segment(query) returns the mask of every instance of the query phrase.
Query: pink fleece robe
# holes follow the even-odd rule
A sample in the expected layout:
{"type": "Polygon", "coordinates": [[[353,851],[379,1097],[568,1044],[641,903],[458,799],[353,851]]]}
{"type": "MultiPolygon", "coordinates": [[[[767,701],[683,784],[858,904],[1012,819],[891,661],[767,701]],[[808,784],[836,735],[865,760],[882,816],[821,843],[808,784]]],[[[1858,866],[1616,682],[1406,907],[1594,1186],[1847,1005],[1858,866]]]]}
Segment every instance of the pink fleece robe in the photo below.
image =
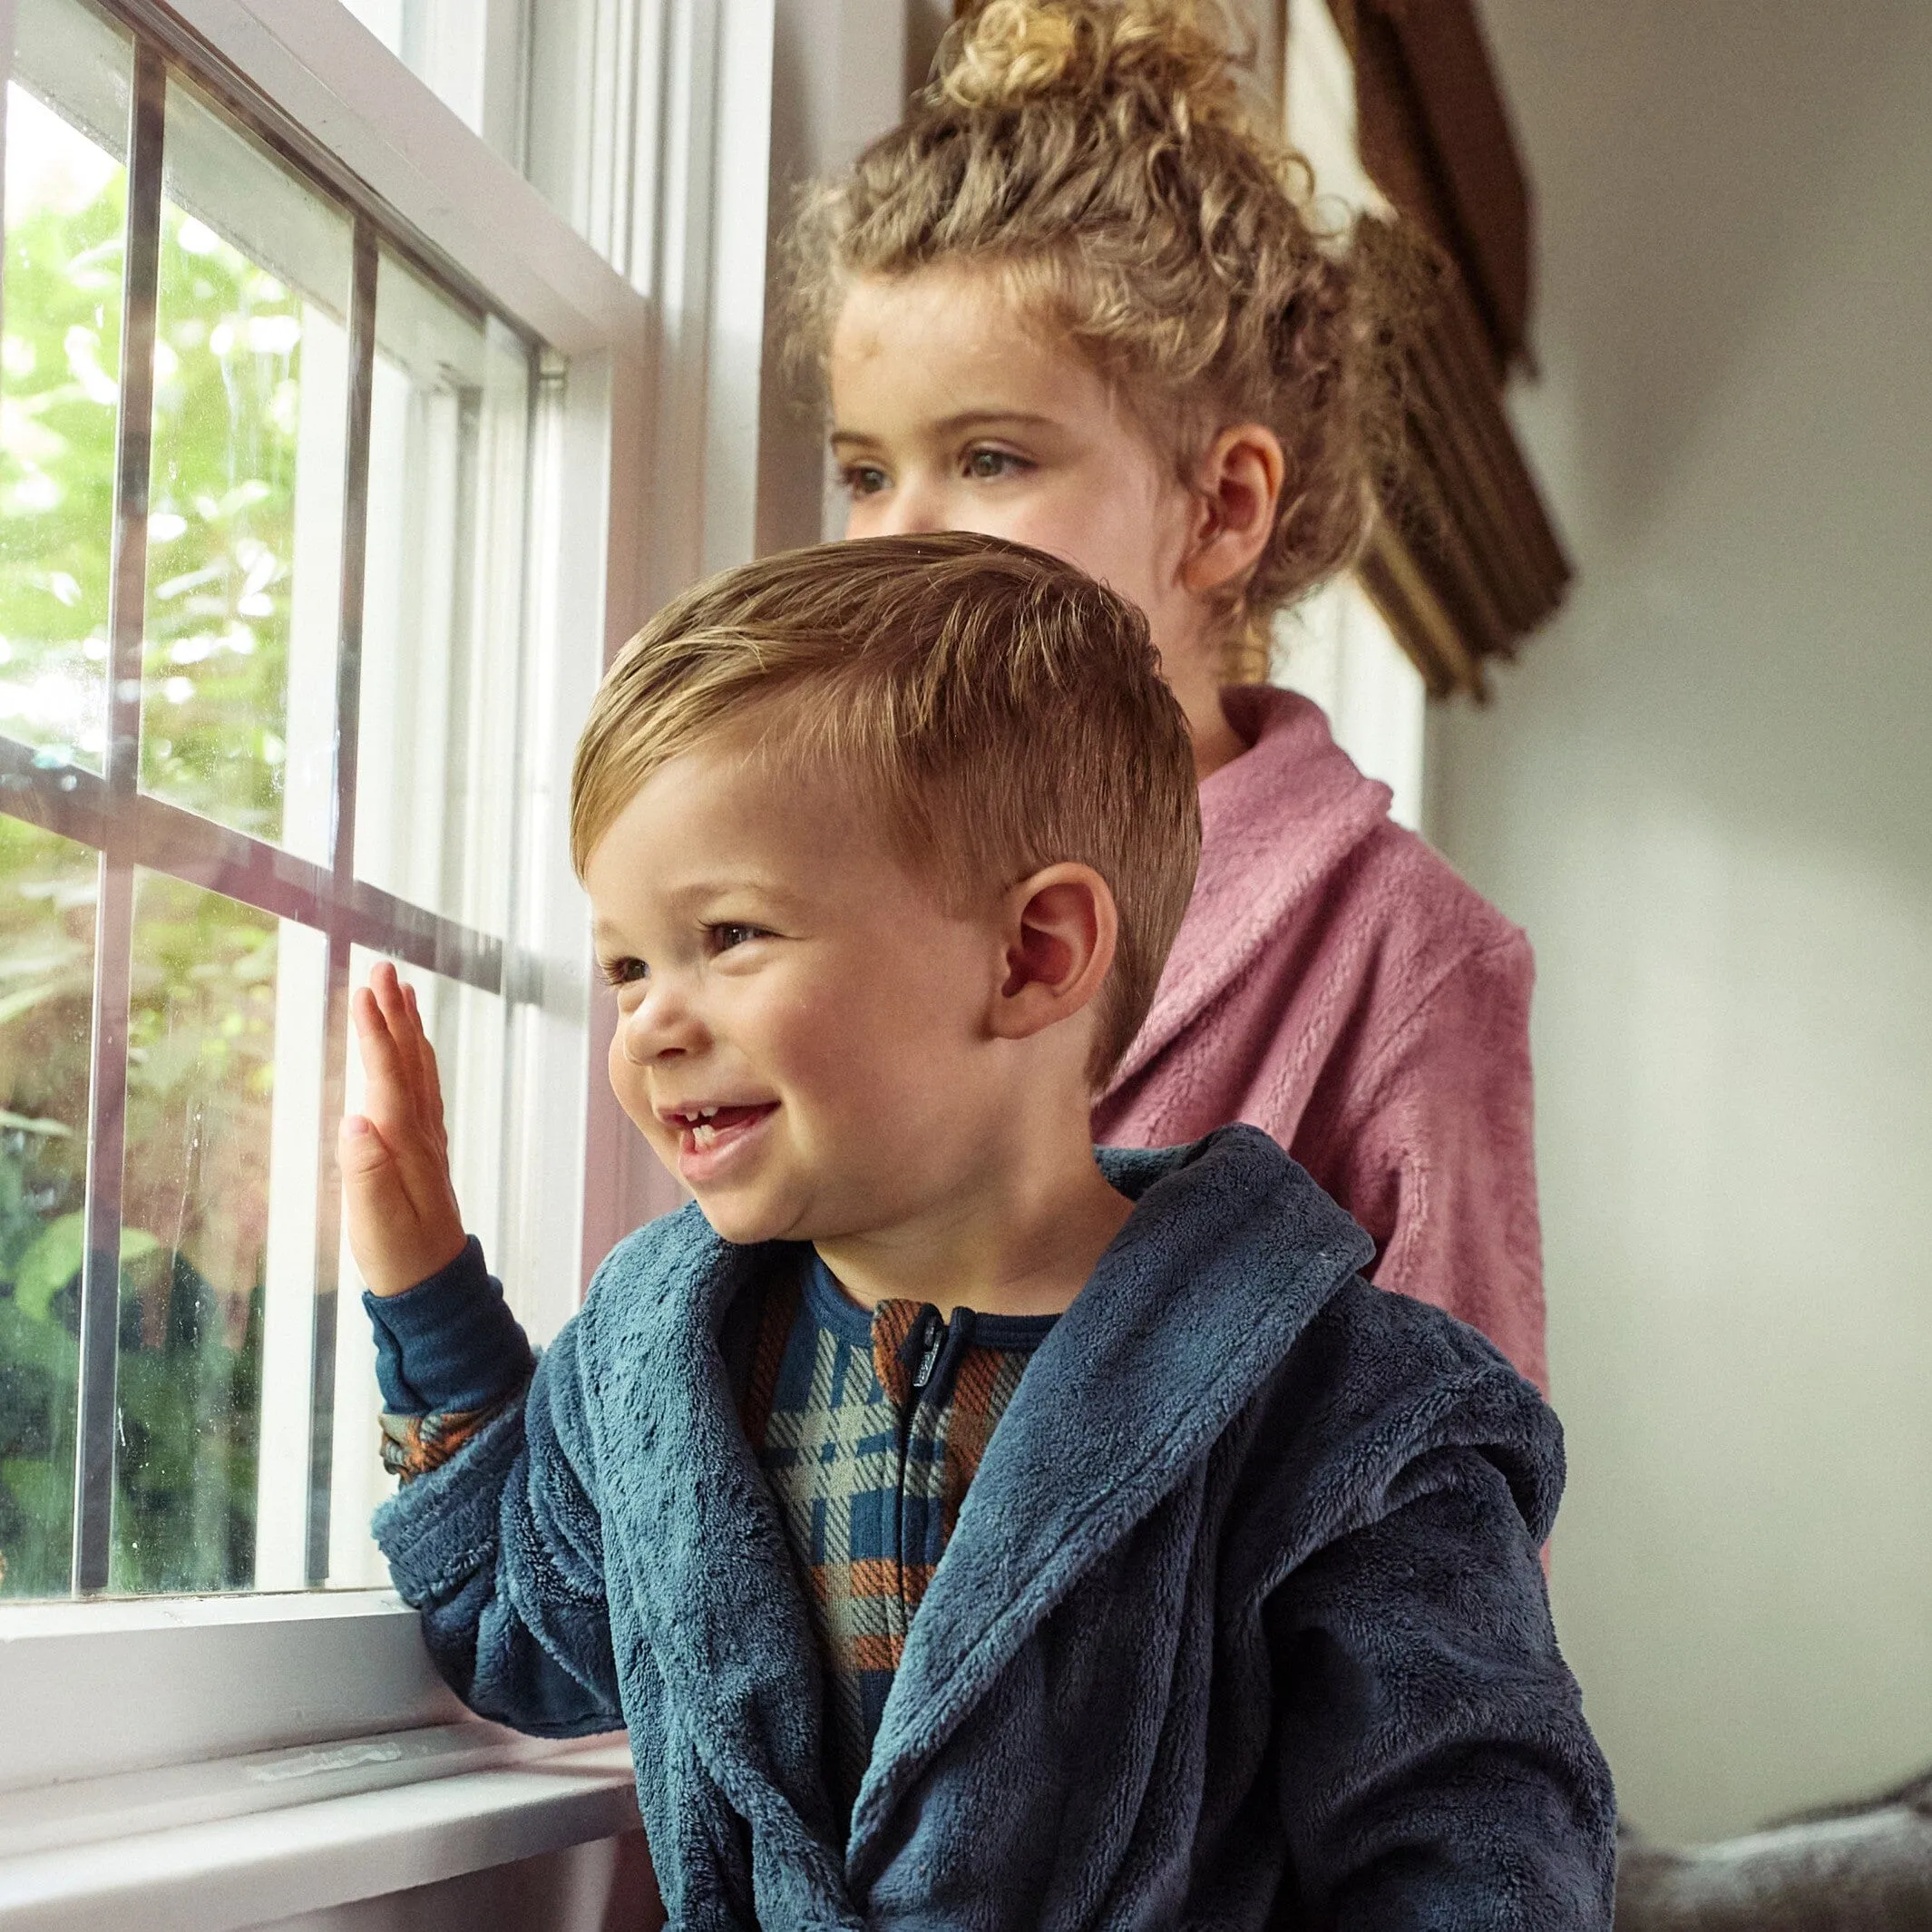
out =
{"type": "Polygon", "coordinates": [[[1190,1141],[1235,1119],[1259,1126],[1283,1146],[1376,1241],[1375,1282],[1439,1305],[1487,1334],[1540,1390],[1547,1386],[1527,1023],[1534,966],[1527,940],[1422,841],[1388,818],[1389,788],[1364,777],[1332,740],[1322,711],[1301,696],[1263,686],[1225,692],[1224,710],[1252,747],[1202,784],[1203,848],[1196,886],[1148,1017],[1095,1112],[1095,1138],[1105,1144],[1151,1147],[1190,1141]]]}

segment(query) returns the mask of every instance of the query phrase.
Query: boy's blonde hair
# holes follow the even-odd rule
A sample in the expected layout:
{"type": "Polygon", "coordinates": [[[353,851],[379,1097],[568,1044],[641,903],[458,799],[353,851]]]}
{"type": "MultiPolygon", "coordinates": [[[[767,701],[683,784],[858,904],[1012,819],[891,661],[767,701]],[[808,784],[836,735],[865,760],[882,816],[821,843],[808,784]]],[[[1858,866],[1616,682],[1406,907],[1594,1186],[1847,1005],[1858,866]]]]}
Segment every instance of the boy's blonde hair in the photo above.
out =
{"type": "Polygon", "coordinates": [[[1243,109],[1227,19],[1213,0],[988,0],[948,32],[932,81],[897,127],[868,146],[847,176],[808,190],[789,237],[795,349],[822,364],[849,283],[953,262],[993,271],[1024,319],[1068,338],[1114,386],[1186,483],[1220,428],[1252,420],[1273,430],[1287,458],[1283,499],[1267,548],[1227,610],[1231,675],[1255,675],[1264,619],[1353,560],[1366,541],[1373,512],[1372,475],[1394,415],[1380,399],[1389,347],[1376,284],[1402,278],[1374,223],[1363,223],[1349,249],[1311,217],[1312,176],[1304,161],[1263,132],[1243,109]]]}
{"type": "Polygon", "coordinates": [[[707,740],[727,733],[776,768],[832,778],[854,789],[905,862],[931,873],[942,903],[964,911],[1057,862],[1082,862],[1101,873],[1117,903],[1119,932],[1114,965],[1100,996],[1091,1078],[1098,1088],[1144,1020],[1194,884],[1201,835],[1197,788],[1186,717],[1160,674],[1144,616],[1126,601],[1057,558],[991,537],[951,532],[861,540],[784,552],[723,573],[674,599],[624,649],[603,679],[578,746],[571,784],[571,854],[581,877],[592,850],[654,769],[707,740]]]}

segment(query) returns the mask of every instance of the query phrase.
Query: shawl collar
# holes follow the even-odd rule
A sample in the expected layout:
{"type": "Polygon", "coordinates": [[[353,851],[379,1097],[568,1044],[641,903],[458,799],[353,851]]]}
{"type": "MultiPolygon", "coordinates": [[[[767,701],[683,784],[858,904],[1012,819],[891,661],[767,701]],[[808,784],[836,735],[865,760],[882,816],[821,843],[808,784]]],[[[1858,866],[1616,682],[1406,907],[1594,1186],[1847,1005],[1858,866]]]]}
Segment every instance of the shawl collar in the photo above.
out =
{"type": "Polygon", "coordinates": [[[716,1236],[694,1203],[631,1236],[610,1258],[586,1309],[599,1331],[585,1354],[602,1366],[596,1438],[603,1511],[617,1520],[603,1547],[625,1558],[621,1584],[636,1602],[637,1624],[669,1693],[697,1717],[690,1738],[714,1782],[754,1830],[788,1840],[835,1923],[843,1878],[822,1771],[821,1673],[776,1505],[744,1435],[718,1341],[722,1322],[735,1298],[773,1267],[788,1265],[798,1251],[785,1243],[737,1248],[716,1236]]]}
{"type": "Polygon", "coordinates": [[[1097,1558],[1120,1541],[1167,1496],[1273,1374],[1298,1334],[1373,1251],[1368,1238],[1264,1133],[1235,1125],[1190,1147],[1143,1152],[1101,1149],[1102,1169],[1137,1206],[1086,1285],[1033,1357],[961,1505],[958,1524],[912,1625],[855,1807],[848,1862],[855,1886],[870,1880],[866,1856],[924,1766],[1002,1667],[1097,1558]]]}
{"type": "Polygon", "coordinates": [[[1201,785],[1202,850],[1195,890],[1147,1020],[1109,1083],[1110,1093],[1144,1069],[1251,962],[1279,926],[1288,908],[1330,873],[1344,854],[1387,820],[1390,788],[1363,776],[1335,744],[1322,709],[1299,694],[1265,686],[1234,687],[1223,693],[1223,710],[1252,746],[1201,785]]]}

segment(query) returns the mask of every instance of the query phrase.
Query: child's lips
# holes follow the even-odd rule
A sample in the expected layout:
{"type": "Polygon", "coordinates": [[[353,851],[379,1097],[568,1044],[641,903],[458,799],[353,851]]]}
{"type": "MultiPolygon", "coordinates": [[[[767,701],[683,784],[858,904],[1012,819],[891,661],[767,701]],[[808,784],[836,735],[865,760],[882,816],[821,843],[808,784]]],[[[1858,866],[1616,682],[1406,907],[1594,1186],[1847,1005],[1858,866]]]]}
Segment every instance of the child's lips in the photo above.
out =
{"type": "Polygon", "coordinates": [[[679,1128],[679,1172],[689,1184],[716,1177],[730,1164],[777,1108],[775,1102],[717,1107],[699,1122],[673,1121],[679,1128]]]}

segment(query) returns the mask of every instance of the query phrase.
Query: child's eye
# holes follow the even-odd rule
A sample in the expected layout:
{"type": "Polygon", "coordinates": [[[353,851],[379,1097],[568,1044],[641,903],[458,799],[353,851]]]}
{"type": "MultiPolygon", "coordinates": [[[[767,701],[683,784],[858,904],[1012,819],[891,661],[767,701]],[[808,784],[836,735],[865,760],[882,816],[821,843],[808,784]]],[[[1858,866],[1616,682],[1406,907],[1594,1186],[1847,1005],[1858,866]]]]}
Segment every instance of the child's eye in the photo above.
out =
{"type": "Polygon", "coordinates": [[[840,473],[841,483],[853,496],[868,496],[883,491],[890,483],[890,478],[883,468],[875,464],[859,463],[845,466],[840,473]]]}
{"type": "Polygon", "coordinates": [[[1030,470],[1033,466],[1028,460],[1010,451],[988,447],[977,447],[968,452],[964,460],[965,473],[974,480],[993,480],[1030,470]]]}
{"type": "Polygon", "coordinates": [[[645,962],[631,957],[599,961],[600,971],[608,983],[618,988],[638,983],[649,976],[649,968],[645,962]]]}
{"type": "Polygon", "coordinates": [[[736,922],[723,922],[713,925],[708,929],[716,949],[720,951],[727,951],[766,935],[765,930],[749,924],[736,922]]]}

